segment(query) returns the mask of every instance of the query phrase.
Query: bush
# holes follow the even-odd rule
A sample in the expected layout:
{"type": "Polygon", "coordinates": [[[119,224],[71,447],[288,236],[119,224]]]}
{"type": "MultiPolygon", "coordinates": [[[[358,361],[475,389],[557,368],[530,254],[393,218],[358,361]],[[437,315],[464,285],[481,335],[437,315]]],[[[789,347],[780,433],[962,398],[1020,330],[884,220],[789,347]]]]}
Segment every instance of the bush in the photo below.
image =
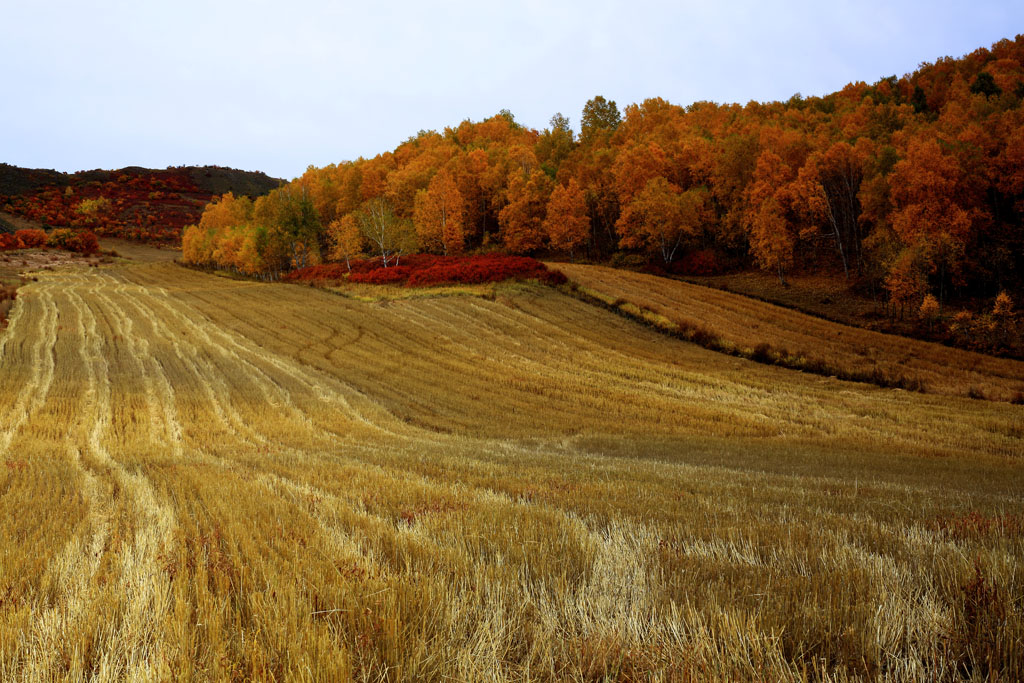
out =
{"type": "Polygon", "coordinates": [[[518,280],[535,279],[552,284],[560,284],[566,281],[565,276],[559,272],[550,270],[540,262],[528,257],[493,255],[447,260],[416,271],[409,279],[407,286],[422,286],[451,283],[476,284],[514,279],[518,280]]]}
{"type": "Polygon", "coordinates": [[[77,233],[77,242],[73,251],[87,255],[92,255],[99,251],[99,243],[96,234],[89,230],[84,230],[77,233]]]}
{"type": "Polygon", "coordinates": [[[753,350],[751,354],[751,359],[758,363],[769,364],[775,362],[775,356],[772,348],[770,344],[762,342],[757,345],[753,350]]]}
{"type": "Polygon", "coordinates": [[[394,284],[403,282],[409,278],[413,271],[412,266],[405,265],[401,266],[394,266],[386,268],[382,267],[366,273],[353,273],[349,278],[350,281],[370,284],[394,284]]]}
{"type": "Polygon", "coordinates": [[[702,347],[713,350],[721,348],[722,344],[718,336],[713,332],[707,328],[702,326],[697,326],[690,332],[690,340],[702,347]]]}
{"type": "Polygon", "coordinates": [[[643,268],[647,263],[647,258],[645,255],[623,252],[616,252],[612,255],[611,262],[612,266],[618,268],[643,268]]]}
{"type": "Polygon", "coordinates": [[[0,233],[0,251],[7,251],[20,249],[24,248],[24,245],[16,235],[12,233],[0,233]]]}
{"type": "Polygon", "coordinates": [[[96,235],[90,230],[54,229],[50,234],[46,244],[51,247],[88,255],[95,253],[99,250],[99,244],[96,235]]]}
{"type": "Polygon", "coordinates": [[[674,267],[670,270],[675,273],[696,276],[708,276],[718,274],[721,270],[719,260],[715,252],[709,249],[704,249],[688,253],[677,263],[672,264],[674,267]]]}
{"type": "Polygon", "coordinates": [[[20,241],[24,248],[40,248],[46,246],[47,238],[45,231],[38,229],[23,229],[18,231],[14,234],[20,241]]]}
{"type": "Polygon", "coordinates": [[[561,272],[549,270],[544,264],[532,258],[497,254],[470,256],[439,256],[424,254],[417,254],[401,259],[401,265],[384,268],[380,259],[353,260],[350,264],[351,270],[343,264],[337,263],[307,267],[288,274],[285,279],[291,281],[322,281],[347,279],[352,282],[371,284],[404,284],[409,287],[417,287],[447,284],[477,284],[510,280],[524,280],[535,279],[553,285],[565,283],[567,279],[561,272]]]}
{"type": "Polygon", "coordinates": [[[311,266],[294,271],[285,275],[283,279],[289,281],[319,281],[342,280],[349,274],[349,269],[342,264],[336,263],[330,263],[311,266]]]}
{"type": "Polygon", "coordinates": [[[46,245],[53,248],[62,249],[66,249],[69,244],[75,239],[75,232],[70,229],[54,229],[49,236],[46,245]]]}
{"type": "Polygon", "coordinates": [[[106,197],[99,197],[94,199],[86,199],[81,201],[74,210],[78,213],[85,215],[92,216],[109,211],[112,202],[106,197]]]}

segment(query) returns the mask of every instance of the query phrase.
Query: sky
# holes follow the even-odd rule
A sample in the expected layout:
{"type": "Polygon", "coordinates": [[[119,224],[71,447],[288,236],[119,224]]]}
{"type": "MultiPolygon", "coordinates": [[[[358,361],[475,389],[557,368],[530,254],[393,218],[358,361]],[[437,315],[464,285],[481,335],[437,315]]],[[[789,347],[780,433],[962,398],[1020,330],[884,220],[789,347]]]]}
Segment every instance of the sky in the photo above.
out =
{"type": "Polygon", "coordinates": [[[784,100],[796,93],[821,96],[856,81],[874,82],[944,56],[956,57],[1024,32],[1024,1],[741,0],[658,2],[648,0],[569,2],[550,0],[375,2],[188,0],[67,1],[59,0],[0,0],[0,162],[66,171],[130,166],[221,165],[292,179],[307,168],[387,152],[420,130],[442,130],[466,119],[481,120],[507,108],[522,125],[542,130],[556,111],[568,116],[576,131],[584,103],[599,94],[624,106],[654,96],[685,106],[695,101],[736,102],[784,100]]]}

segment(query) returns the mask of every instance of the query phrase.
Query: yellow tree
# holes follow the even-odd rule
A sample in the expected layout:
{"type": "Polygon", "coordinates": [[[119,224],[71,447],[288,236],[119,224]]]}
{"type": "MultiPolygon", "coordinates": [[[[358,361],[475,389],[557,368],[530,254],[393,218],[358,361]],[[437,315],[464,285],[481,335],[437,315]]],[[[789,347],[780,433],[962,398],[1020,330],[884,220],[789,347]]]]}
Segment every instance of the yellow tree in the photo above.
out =
{"type": "Polygon", "coordinates": [[[590,225],[585,198],[583,192],[575,178],[570,178],[568,185],[559,185],[552,191],[547,207],[546,216],[543,227],[552,248],[561,251],[567,251],[572,255],[573,251],[585,242],[590,232],[590,225]]]}
{"type": "Polygon", "coordinates": [[[931,294],[927,294],[924,298],[918,312],[920,317],[925,321],[929,332],[931,332],[935,322],[941,312],[938,300],[931,294]]]}
{"type": "Polygon", "coordinates": [[[329,257],[333,260],[344,260],[348,269],[351,270],[351,259],[362,254],[365,248],[365,239],[354,214],[348,214],[328,224],[328,238],[330,245],[329,257]]]}
{"type": "Polygon", "coordinates": [[[627,248],[639,248],[658,253],[666,264],[672,262],[685,242],[697,235],[703,223],[708,220],[708,191],[703,186],[684,191],[659,176],[647,182],[646,186],[624,208],[616,225],[621,238],[620,246],[627,248]]]}
{"type": "Polygon", "coordinates": [[[240,242],[233,233],[250,224],[253,216],[253,203],[245,196],[237,198],[229,192],[211,202],[205,207],[198,226],[190,226],[183,235],[183,257],[186,262],[208,265],[212,264],[235,267],[235,256],[240,242]]]}
{"type": "Polygon", "coordinates": [[[620,212],[620,206],[612,168],[616,154],[615,150],[605,146],[587,145],[579,147],[562,163],[559,173],[560,178],[571,177],[576,179],[583,191],[592,225],[592,233],[594,245],[598,252],[613,251],[618,242],[615,224],[620,212]]]}
{"type": "Polygon", "coordinates": [[[184,229],[182,240],[183,259],[185,263],[204,265],[210,262],[212,257],[211,238],[211,232],[196,225],[190,225],[184,229]]]}
{"type": "Polygon", "coordinates": [[[229,191],[206,206],[200,220],[199,227],[205,229],[212,229],[216,230],[246,224],[253,218],[253,203],[245,196],[237,198],[229,191]]]}
{"type": "Polygon", "coordinates": [[[465,203],[454,178],[447,170],[443,169],[436,173],[425,190],[421,190],[416,194],[414,214],[414,225],[423,247],[433,251],[440,250],[446,255],[450,253],[458,254],[462,252],[464,244],[464,225],[465,203]]]}
{"type": "Polygon", "coordinates": [[[798,197],[806,215],[828,227],[832,233],[844,271],[844,276],[848,278],[851,264],[859,270],[861,266],[861,247],[863,240],[860,217],[861,211],[859,195],[863,178],[866,153],[863,147],[854,147],[845,142],[837,142],[825,151],[812,154],[807,163],[798,173],[798,197]]]}
{"type": "Polygon", "coordinates": [[[250,228],[245,230],[235,256],[237,267],[243,273],[249,275],[257,275],[265,272],[266,266],[260,247],[260,230],[250,228]]]}

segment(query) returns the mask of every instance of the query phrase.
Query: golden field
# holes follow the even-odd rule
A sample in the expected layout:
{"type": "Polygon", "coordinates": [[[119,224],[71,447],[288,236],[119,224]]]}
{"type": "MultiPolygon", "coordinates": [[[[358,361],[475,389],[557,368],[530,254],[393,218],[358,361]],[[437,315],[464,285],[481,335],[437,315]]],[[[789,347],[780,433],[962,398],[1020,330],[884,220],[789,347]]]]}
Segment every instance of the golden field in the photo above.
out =
{"type": "MultiPolygon", "coordinates": [[[[0,343],[0,674],[3,680],[1016,680],[1024,674],[1024,409],[1007,404],[886,389],[752,363],[677,340],[540,285],[503,285],[440,296],[372,300],[305,287],[234,280],[155,262],[48,271],[21,289],[0,343]]],[[[768,335],[773,318],[757,305],[748,314],[768,335]]]]}
{"type": "Polygon", "coordinates": [[[983,397],[999,401],[1010,401],[1024,391],[1024,362],[991,356],[923,341],[845,325],[736,294],[668,278],[599,266],[559,263],[549,265],[560,270],[581,287],[583,292],[612,304],[638,307],[638,316],[654,314],[665,327],[691,326],[704,328],[728,345],[751,352],[760,344],[770,345],[768,356],[789,358],[796,364],[816,361],[841,373],[904,380],[929,392],[949,395],[983,397]]]}

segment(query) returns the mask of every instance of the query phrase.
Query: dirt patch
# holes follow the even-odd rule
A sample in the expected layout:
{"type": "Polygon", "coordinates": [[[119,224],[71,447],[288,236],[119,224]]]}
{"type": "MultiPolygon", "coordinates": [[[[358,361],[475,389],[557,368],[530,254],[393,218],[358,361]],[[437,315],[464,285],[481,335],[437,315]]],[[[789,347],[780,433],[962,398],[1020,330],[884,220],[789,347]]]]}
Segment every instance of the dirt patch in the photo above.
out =
{"type": "Polygon", "coordinates": [[[11,232],[23,229],[37,229],[42,226],[38,223],[10,213],[0,211],[0,228],[6,227],[11,232]]]}
{"type": "Polygon", "coordinates": [[[86,266],[93,267],[114,262],[111,257],[103,253],[87,256],[70,252],[53,250],[33,249],[7,252],[0,253],[0,281],[16,279],[35,271],[53,270],[73,266],[86,266]]]}
{"type": "Polygon", "coordinates": [[[50,249],[29,249],[13,251],[0,252],[0,330],[6,329],[7,319],[17,299],[19,287],[35,279],[32,273],[60,270],[68,268],[97,267],[115,263],[115,258],[106,253],[101,252],[88,256],[72,252],[50,249]]]}
{"type": "Polygon", "coordinates": [[[10,282],[0,281],[0,330],[6,329],[8,317],[17,297],[17,289],[25,281],[21,278],[19,281],[10,282]]]}

